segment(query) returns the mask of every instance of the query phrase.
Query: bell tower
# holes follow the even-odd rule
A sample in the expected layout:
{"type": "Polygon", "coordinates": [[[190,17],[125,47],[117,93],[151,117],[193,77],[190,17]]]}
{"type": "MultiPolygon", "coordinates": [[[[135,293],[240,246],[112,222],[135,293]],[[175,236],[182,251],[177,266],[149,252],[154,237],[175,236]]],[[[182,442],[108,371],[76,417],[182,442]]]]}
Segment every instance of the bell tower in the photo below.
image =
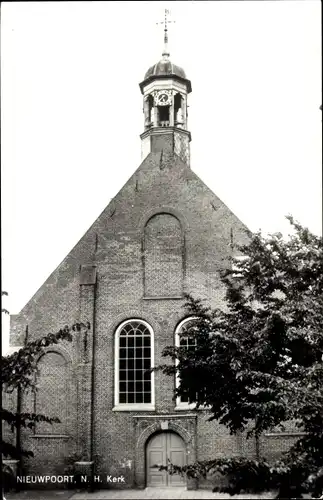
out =
{"type": "Polygon", "coordinates": [[[190,149],[189,144],[191,140],[191,135],[187,128],[187,96],[192,90],[191,83],[186,77],[184,70],[170,61],[168,47],[168,30],[167,25],[170,21],[166,18],[169,11],[165,10],[164,29],[164,48],[161,60],[148,69],[143,80],[140,84],[141,92],[143,96],[144,130],[140,137],[142,141],[142,160],[151,152],[174,152],[188,165],[190,165],[190,149]]]}

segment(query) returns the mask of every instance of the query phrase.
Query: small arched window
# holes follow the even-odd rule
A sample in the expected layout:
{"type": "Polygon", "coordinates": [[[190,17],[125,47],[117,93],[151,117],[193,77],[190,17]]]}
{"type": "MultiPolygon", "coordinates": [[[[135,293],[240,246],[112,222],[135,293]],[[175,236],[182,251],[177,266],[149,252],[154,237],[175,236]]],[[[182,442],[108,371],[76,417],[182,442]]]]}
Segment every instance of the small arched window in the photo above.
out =
{"type": "Polygon", "coordinates": [[[175,126],[180,127],[178,128],[183,128],[184,122],[183,112],[182,105],[183,107],[182,101],[182,97],[180,93],[177,93],[174,98],[174,110],[175,122],[175,126]]]}
{"type": "Polygon", "coordinates": [[[154,350],[153,331],[150,325],[142,320],[132,319],[124,322],[119,326],[116,332],[115,345],[115,410],[130,409],[154,409],[154,373],[150,371],[154,366],[154,350]]]}
{"type": "MultiPolygon", "coordinates": [[[[175,331],[175,346],[180,347],[187,350],[190,349],[195,349],[197,344],[196,338],[192,336],[189,332],[191,328],[197,321],[198,317],[189,317],[180,322],[175,331]]],[[[195,403],[190,404],[188,396],[183,395],[176,398],[176,407],[184,407],[186,408],[190,407],[195,408],[195,403]]],[[[175,379],[176,389],[180,383],[180,379],[178,374],[176,373],[175,379]]],[[[176,365],[178,362],[176,359],[176,365]]]]}
{"type": "Polygon", "coordinates": [[[35,395],[35,413],[45,415],[52,418],[57,417],[61,422],[51,424],[44,422],[37,422],[35,430],[36,434],[65,434],[66,430],[66,421],[68,406],[68,366],[66,360],[60,353],[54,352],[47,352],[40,357],[37,363],[37,391],[35,395]]]}

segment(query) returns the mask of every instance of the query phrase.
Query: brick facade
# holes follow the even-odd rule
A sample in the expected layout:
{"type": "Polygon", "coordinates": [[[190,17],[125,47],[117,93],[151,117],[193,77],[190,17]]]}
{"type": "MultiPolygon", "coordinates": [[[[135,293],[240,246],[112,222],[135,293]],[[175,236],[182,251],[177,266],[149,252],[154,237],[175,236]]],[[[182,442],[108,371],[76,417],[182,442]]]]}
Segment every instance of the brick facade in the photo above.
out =
{"type": "MultiPolygon", "coordinates": [[[[244,225],[215,194],[211,192],[174,150],[174,133],[187,137],[188,132],[161,132],[159,136],[155,130],[150,151],[140,166],[83,237],[18,315],[11,317],[11,346],[22,345],[27,324],[30,340],[78,321],[89,321],[92,327],[89,333],[75,333],[72,343],[64,342],[50,348],[40,362],[48,383],[42,380],[39,393],[24,395],[22,411],[36,410],[48,414],[56,409],[64,422],[50,429],[37,427],[35,432],[24,430],[22,434],[23,447],[33,450],[35,457],[23,462],[24,472],[30,474],[63,474],[69,458],[94,463],[94,474],[124,475],[127,483],[116,486],[144,488],[146,484],[146,443],[155,433],[166,429],[177,433],[185,442],[187,462],[227,456],[256,456],[255,442],[240,435],[232,437],[226,428],[215,422],[208,422],[208,411],[177,408],[173,397],[176,380],[159,372],[154,373],[154,409],[144,411],[115,408],[115,332],[122,322],[131,319],[143,320],[153,329],[155,366],[166,360],[160,355],[166,346],[173,345],[176,327],[185,317],[183,293],[187,292],[215,307],[223,303],[224,291],[218,273],[228,265],[233,242],[247,243],[247,233],[244,225]],[[46,372],[46,360],[59,359],[63,372],[57,367],[46,372]],[[56,372],[57,384],[53,381],[56,372]]],[[[274,455],[277,447],[274,437],[264,437],[260,448],[274,455]]],[[[187,138],[182,158],[189,155],[187,138]]],[[[188,481],[188,489],[197,487],[195,481],[188,481]]]]}

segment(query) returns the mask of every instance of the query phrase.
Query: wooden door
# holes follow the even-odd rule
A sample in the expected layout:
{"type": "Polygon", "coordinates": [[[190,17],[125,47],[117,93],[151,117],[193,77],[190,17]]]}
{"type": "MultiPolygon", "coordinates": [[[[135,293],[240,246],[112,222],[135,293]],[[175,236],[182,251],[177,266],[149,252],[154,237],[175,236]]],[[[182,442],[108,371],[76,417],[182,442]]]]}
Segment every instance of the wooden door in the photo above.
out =
{"type": "MultiPolygon", "coordinates": [[[[184,466],[186,462],[186,449],[185,444],[183,440],[179,435],[169,431],[166,435],[167,453],[167,457],[172,464],[179,466],[184,466]]],[[[167,474],[168,486],[185,486],[185,476],[178,474],[167,474]]]]}
{"type": "Polygon", "coordinates": [[[147,446],[146,456],[147,468],[147,486],[152,487],[176,487],[185,485],[185,477],[178,474],[171,475],[165,471],[158,471],[158,465],[166,465],[169,463],[180,466],[185,465],[186,453],[186,448],[183,439],[178,435],[169,431],[159,433],[152,437],[147,446]]]}

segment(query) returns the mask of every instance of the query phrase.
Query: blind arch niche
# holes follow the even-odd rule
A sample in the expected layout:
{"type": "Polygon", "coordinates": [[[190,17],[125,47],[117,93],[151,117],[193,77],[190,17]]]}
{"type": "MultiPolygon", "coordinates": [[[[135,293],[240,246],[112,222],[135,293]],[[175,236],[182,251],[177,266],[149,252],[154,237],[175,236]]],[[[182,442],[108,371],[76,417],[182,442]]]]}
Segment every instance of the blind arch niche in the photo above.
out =
{"type": "Polygon", "coordinates": [[[37,380],[37,385],[38,389],[35,396],[35,412],[51,417],[55,417],[59,418],[60,422],[51,424],[44,422],[37,423],[35,429],[36,434],[48,434],[52,435],[59,434],[65,434],[66,430],[68,407],[69,398],[68,393],[69,376],[68,363],[61,353],[54,351],[48,351],[39,358],[37,364],[38,373],[37,380]]]}
{"type": "Polygon", "coordinates": [[[184,238],[181,224],[178,218],[169,213],[158,213],[151,217],[147,222],[144,229],[144,296],[148,298],[170,297],[182,297],[183,293],[184,261],[184,238]]]}

